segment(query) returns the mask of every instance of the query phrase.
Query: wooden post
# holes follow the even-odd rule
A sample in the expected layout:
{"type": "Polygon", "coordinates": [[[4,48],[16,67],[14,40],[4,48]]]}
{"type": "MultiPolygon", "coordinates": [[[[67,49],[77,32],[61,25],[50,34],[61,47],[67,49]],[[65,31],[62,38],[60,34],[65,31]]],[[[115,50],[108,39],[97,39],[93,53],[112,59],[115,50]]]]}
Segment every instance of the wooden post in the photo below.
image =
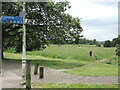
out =
{"type": "Polygon", "coordinates": [[[37,62],[35,65],[34,71],[34,75],[37,75],[38,73],[38,68],[39,64],[37,62]]]}
{"type": "Polygon", "coordinates": [[[39,68],[39,73],[38,78],[44,78],[44,68],[45,67],[41,66],[39,68]]]}
{"type": "Polygon", "coordinates": [[[92,51],[90,51],[90,56],[92,56],[92,51]]]}
{"type": "Polygon", "coordinates": [[[31,89],[31,65],[30,60],[26,60],[26,89],[31,89]]]}

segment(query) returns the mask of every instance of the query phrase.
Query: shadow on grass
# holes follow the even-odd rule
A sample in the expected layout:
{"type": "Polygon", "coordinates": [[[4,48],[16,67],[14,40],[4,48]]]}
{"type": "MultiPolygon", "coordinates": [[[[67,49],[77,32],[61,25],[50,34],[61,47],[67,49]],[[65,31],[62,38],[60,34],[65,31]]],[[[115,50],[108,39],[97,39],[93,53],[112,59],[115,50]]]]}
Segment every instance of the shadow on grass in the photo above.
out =
{"type": "MultiPolygon", "coordinates": [[[[39,59],[32,59],[31,62],[32,65],[36,65],[34,64],[37,63],[41,66],[48,67],[46,68],[59,69],[68,69],[72,68],[79,67],[83,66],[84,64],[76,62],[67,61],[57,60],[53,60],[39,59]]],[[[19,63],[21,63],[21,60],[19,59],[13,59],[5,58],[6,62],[8,60],[13,61],[19,63]]]]}

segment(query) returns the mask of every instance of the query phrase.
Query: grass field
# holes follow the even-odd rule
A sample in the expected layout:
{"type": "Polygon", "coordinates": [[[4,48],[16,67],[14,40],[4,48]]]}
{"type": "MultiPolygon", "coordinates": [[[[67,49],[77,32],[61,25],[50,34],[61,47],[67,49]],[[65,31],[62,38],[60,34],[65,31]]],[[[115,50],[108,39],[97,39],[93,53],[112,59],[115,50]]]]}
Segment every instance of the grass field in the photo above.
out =
{"type": "MultiPolygon", "coordinates": [[[[27,55],[42,56],[52,58],[57,58],[61,59],[74,60],[87,61],[96,60],[96,59],[98,60],[111,57],[115,56],[115,49],[117,48],[111,48],[97,47],[94,45],[63,45],[59,47],[58,45],[52,45],[48,47],[44,50],[42,51],[37,51],[27,52],[27,55]],[[89,55],[89,51],[92,51],[93,53],[93,57],[90,57],[89,55]]],[[[7,50],[7,52],[14,52],[14,50],[7,50]]]]}
{"type": "Polygon", "coordinates": [[[86,84],[76,83],[72,84],[62,83],[33,83],[32,87],[35,88],[118,88],[118,84],[109,84],[111,85],[103,84],[86,84]]]}
{"type": "Polygon", "coordinates": [[[118,67],[119,66],[115,65],[110,64],[110,65],[103,62],[101,63],[96,63],[96,64],[84,67],[81,67],[73,70],[65,71],[63,72],[74,74],[85,76],[118,76],[118,67]]]}
{"type": "Polygon", "coordinates": [[[43,56],[52,58],[56,58],[65,59],[72,60],[76,59],[74,60],[89,61],[94,60],[98,59],[98,60],[111,57],[114,56],[115,56],[115,48],[111,48],[97,47],[93,45],[66,45],[60,46],[60,47],[56,45],[53,45],[47,48],[43,51],[37,51],[27,52],[28,55],[32,55],[43,56]],[[90,57],[89,55],[89,51],[91,51],[91,49],[93,53],[93,57],[90,57]]]}
{"type": "MultiPolygon", "coordinates": [[[[49,58],[41,56],[27,55],[27,60],[33,60],[31,61],[34,66],[35,63],[39,63],[39,65],[46,66],[44,67],[55,69],[67,69],[72,68],[79,67],[88,63],[90,62],[86,61],[82,61],[74,60],[58,59],[54,58],[49,58]]],[[[22,55],[18,53],[17,54],[8,52],[4,52],[5,59],[9,60],[20,61],[21,61],[21,57],[22,55]]]]}
{"type": "MultiPolygon", "coordinates": [[[[39,63],[39,64],[48,68],[57,69],[69,69],[77,67],[79,67],[81,68],[73,69],[75,70],[66,71],[66,73],[70,73],[79,75],[88,76],[114,76],[118,75],[118,60],[116,56],[115,55],[115,49],[117,48],[111,48],[97,47],[93,45],[65,45],[58,47],[60,46],[54,45],[49,46],[49,47],[42,51],[37,51],[27,52],[27,59],[32,60],[32,64],[39,63]],[[105,58],[109,60],[108,61],[92,65],[86,67],[80,67],[82,66],[86,64],[88,64],[94,62],[98,60],[105,59],[105,58]],[[93,55],[91,58],[89,55],[89,51],[91,51],[92,49],[93,55]]],[[[4,55],[6,59],[22,60],[21,59],[21,53],[14,53],[14,50],[11,49],[4,52],[4,55]]]]}

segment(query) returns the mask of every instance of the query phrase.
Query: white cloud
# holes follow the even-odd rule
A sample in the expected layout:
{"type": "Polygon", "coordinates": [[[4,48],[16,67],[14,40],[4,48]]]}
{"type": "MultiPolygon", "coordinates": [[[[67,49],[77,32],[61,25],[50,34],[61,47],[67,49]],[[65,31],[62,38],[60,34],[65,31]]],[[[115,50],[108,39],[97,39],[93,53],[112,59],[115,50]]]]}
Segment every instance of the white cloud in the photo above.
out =
{"type": "Polygon", "coordinates": [[[116,16],[118,14],[117,5],[116,8],[108,6],[104,6],[89,2],[86,2],[86,0],[84,1],[85,0],[81,1],[81,0],[75,2],[74,0],[73,1],[69,0],[71,1],[71,4],[72,8],[66,12],[69,13],[72,15],[72,16],[81,18],[85,19],[98,18],[105,18],[113,16],[116,16]]]}
{"type": "MultiPolygon", "coordinates": [[[[85,0],[83,1],[90,2],[97,2],[95,1],[100,2],[119,2],[119,0],[85,0]]],[[[53,0],[55,1],[62,2],[67,1],[65,0],[53,0]]],[[[70,2],[74,0],[66,0],[69,1],[70,1],[70,2]]],[[[78,0],[81,1],[83,0],[78,0]]],[[[74,2],[75,2],[76,1],[74,1],[74,2]]]]}
{"type": "Polygon", "coordinates": [[[118,25],[110,25],[112,26],[109,26],[101,27],[102,26],[98,27],[100,26],[94,27],[82,26],[84,30],[82,33],[84,36],[85,37],[89,39],[94,39],[102,41],[105,40],[112,40],[112,39],[117,37],[118,33],[118,25]]]}
{"type": "Polygon", "coordinates": [[[71,9],[66,12],[67,13],[71,14],[73,17],[77,17],[82,18],[82,22],[81,23],[83,24],[81,24],[83,28],[84,32],[83,33],[84,37],[88,38],[89,39],[106,40],[110,39],[111,40],[116,37],[117,37],[118,31],[117,19],[118,15],[118,0],[111,0],[107,1],[99,0],[77,0],[76,2],[73,0],[69,0],[67,1],[71,2],[71,7],[72,5],[71,9]],[[111,3],[112,2],[114,3],[111,3]]]}

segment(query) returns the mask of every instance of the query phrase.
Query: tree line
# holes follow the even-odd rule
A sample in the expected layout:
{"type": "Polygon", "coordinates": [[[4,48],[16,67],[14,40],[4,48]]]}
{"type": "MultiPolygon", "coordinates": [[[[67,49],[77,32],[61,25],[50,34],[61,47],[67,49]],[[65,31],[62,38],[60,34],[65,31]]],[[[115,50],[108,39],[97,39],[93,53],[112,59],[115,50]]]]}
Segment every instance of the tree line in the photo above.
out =
{"type": "Polygon", "coordinates": [[[81,35],[81,38],[77,39],[79,38],[72,40],[68,40],[60,42],[56,42],[56,41],[51,42],[51,44],[62,44],[60,45],[67,44],[80,44],[93,45],[97,45],[98,44],[98,40],[97,42],[96,39],[91,40],[84,38],[83,39],[81,35]]]}
{"type": "Polygon", "coordinates": [[[119,41],[120,34],[118,37],[113,39],[112,41],[108,40],[105,41],[103,46],[106,47],[116,47],[118,45],[116,44],[120,44],[118,43],[119,41]]]}
{"type": "Polygon", "coordinates": [[[51,42],[51,44],[62,44],[60,45],[69,44],[82,44],[91,45],[95,45],[99,47],[103,46],[104,47],[116,47],[116,46],[118,43],[118,37],[113,39],[112,41],[108,40],[104,41],[97,41],[96,39],[90,40],[86,38],[82,38],[82,37],[78,39],[74,39],[73,41],[70,40],[58,42],[56,41],[51,42]]]}

